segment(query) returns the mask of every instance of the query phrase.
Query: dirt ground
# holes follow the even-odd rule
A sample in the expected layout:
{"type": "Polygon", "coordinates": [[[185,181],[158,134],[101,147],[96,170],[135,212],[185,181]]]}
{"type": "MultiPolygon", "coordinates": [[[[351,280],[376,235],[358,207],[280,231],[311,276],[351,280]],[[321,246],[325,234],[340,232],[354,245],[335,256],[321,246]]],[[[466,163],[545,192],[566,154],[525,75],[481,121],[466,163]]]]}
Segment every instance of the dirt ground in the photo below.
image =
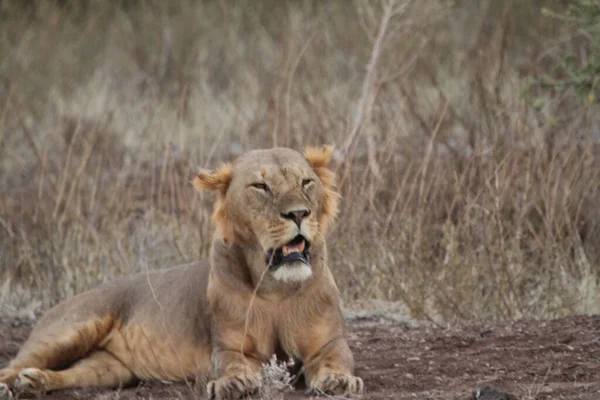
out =
{"type": "MultiPolygon", "coordinates": [[[[367,389],[364,399],[464,399],[499,400],[516,398],[525,399],[600,399],[600,316],[594,317],[572,317],[550,321],[522,321],[498,326],[472,325],[442,328],[423,323],[395,322],[386,318],[370,317],[354,318],[349,321],[351,346],[355,354],[358,375],[363,378],[367,389]],[[494,394],[486,385],[499,389],[494,394]]],[[[120,391],[92,390],[74,390],[51,393],[38,398],[57,399],[79,399],[83,398],[106,399],[171,399],[192,398],[190,390],[182,384],[144,383],[120,391]]],[[[0,323],[0,366],[4,366],[8,359],[14,355],[31,328],[29,323],[17,320],[8,320],[0,323]]],[[[310,398],[299,392],[285,395],[286,399],[310,398]]]]}

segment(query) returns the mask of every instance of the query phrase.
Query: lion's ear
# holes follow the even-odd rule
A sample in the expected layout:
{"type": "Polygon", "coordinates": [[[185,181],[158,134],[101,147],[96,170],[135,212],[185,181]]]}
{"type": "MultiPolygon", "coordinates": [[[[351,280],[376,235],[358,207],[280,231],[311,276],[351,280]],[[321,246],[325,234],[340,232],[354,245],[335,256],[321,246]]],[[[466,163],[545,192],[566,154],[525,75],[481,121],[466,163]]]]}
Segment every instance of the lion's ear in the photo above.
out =
{"type": "Polygon", "coordinates": [[[205,190],[214,191],[218,190],[221,194],[225,194],[231,181],[232,175],[232,166],[229,164],[223,164],[213,171],[200,169],[192,182],[193,186],[199,191],[205,190]]]}
{"type": "Polygon", "coordinates": [[[319,148],[309,147],[304,150],[304,154],[305,158],[323,184],[324,189],[324,193],[318,217],[321,228],[323,234],[325,234],[330,225],[333,223],[338,213],[340,196],[337,190],[334,172],[329,169],[328,166],[333,154],[334,146],[326,145],[319,148]]]}
{"type": "Polygon", "coordinates": [[[314,168],[327,167],[332,157],[333,153],[334,147],[330,145],[325,145],[319,148],[313,147],[307,147],[304,151],[304,155],[309,164],[314,168]]]}
{"type": "Polygon", "coordinates": [[[233,241],[233,234],[232,225],[225,204],[226,193],[232,178],[232,166],[229,164],[223,164],[213,171],[203,170],[199,170],[192,183],[196,190],[200,191],[205,190],[214,191],[218,191],[219,195],[214,205],[213,220],[220,234],[227,240],[233,241]]]}

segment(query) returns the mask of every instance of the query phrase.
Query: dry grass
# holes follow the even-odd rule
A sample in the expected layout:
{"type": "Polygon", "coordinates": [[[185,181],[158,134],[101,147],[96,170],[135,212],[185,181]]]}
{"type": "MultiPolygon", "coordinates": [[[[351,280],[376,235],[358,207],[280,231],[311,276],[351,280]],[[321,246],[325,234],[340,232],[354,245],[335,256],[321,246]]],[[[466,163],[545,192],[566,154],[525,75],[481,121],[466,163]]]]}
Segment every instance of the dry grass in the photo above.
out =
{"type": "Polygon", "coordinates": [[[558,21],[542,19],[539,7],[555,5],[549,1],[480,2],[363,2],[191,1],[128,1],[114,2],[0,2],[0,264],[0,310],[23,310],[38,302],[42,308],[120,274],[165,267],[207,256],[211,235],[210,198],[194,193],[189,182],[197,166],[211,167],[253,148],[281,145],[297,148],[325,143],[337,144],[336,166],[343,194],[342,213],[329,238],[332,267],[347,303],[369,298],[402,301],[415,317],[446,321],[457,319],[498,320],[599,312],[598,274],[600,265],[600,121],[597,105],[582,105],[560,94],[547,98],[540,110],[532,108],[522,93],[530,79],[545,67],[543,53],[565,33],[558,21]]]}
{"type": "Polygon", "coordinates": [[[261,399],[270,400],[285,399],[284,395],[294,390],[293,385],[295,377],[294,375],[290,374],[290,368],[292,368],[294,364],[294,360],[289,360],[288,362],[278,361],[275,355],[273,355],[268,363],[263,364],[261,374],[262,380],[259,394],[261,399]]]}

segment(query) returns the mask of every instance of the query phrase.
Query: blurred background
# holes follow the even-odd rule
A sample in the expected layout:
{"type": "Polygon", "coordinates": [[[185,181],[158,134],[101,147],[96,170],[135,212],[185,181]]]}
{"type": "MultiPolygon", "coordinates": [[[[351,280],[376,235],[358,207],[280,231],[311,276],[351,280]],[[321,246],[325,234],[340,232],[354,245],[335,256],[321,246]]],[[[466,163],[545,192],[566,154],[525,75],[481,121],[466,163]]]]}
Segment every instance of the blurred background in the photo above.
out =
{"type": "Polygon", "coordinates": [[[503,321],[524,317],[552,317],[600,312],[600,5],[599,0],[315,1],[72,0],[36,1],[1,0],[0,5],[0,315],[29,315],[101,282],[126,274],[168,267],[207,256],[212,232],[210,195],[195,193],[189,182],[198,167],[211,168],[254,148],[335,144],[334,165],[343,197],[340,217],[329,237],[331,267],[348,307],[374,300],[382,307],[398,303],[410,316],[444,322],[463,320],[503,321]]]}

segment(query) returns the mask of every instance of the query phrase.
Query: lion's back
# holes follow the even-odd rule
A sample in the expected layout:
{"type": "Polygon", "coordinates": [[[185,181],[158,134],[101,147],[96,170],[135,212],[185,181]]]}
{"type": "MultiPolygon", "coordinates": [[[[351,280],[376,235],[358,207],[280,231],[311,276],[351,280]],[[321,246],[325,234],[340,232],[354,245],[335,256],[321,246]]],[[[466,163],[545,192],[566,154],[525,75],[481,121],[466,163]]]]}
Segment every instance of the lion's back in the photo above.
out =
{"type": "Polygon", "coordinates": [[[139,273],[104,283],[61,302],[46,312],[34,329],[31,336],[52,334],[76,324],[85,322],[97,318],[110,318],[114,325],[126,325],[133,322],[150,326],[157,329],[164,329],[157,326],[159,322],[163,326],[178,327],[180,334],[194,334],[203,328],[208,317],[207,312],[206,290],[209,266],[207,260],[146,273],[139,273]]]}
{"type": "Polygon", "coordinates": [[[128,301],[132,305],[122,313],[122,324],[127,324],[132,321],[143,321],[159,330],[176,327],[176,336],[196,336],[200,339],[204,339],[208,335],[210,319],[207,296],[209,265],[208,261],[188,264],[162,271],[155,274],[141,274],[135,277],[135,287],[128,301]]]}

